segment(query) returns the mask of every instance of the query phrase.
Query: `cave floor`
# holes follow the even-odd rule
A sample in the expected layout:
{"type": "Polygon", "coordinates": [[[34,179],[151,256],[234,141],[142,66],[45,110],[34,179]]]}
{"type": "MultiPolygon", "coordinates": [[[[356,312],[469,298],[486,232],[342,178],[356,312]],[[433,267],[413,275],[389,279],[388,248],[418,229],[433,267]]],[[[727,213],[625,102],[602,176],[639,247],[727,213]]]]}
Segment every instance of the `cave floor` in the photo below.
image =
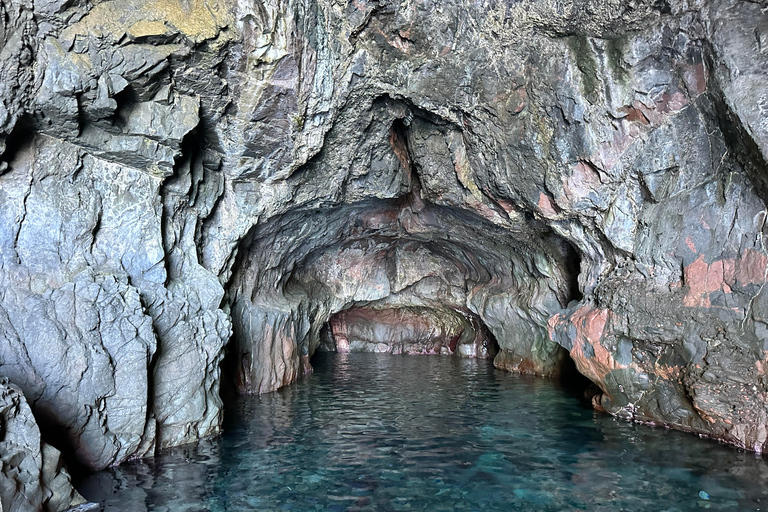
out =
{"type": "Polygon", "coordinates": [[[666,429],[622,422],[584,407],[575,394],[551,380],[527,377],[496,370],[489,361],[443,356],[401,356],[355,353],[322,355],[313,359],[314,375],[274,393],[243,398],[227,405],[223,436],[196,445],[176,448],[152,459],[131,462],[82,478],[77,484],[81,493],[107,511],[358,511],[629,510],[633,511],[758,510],[768,506],[768,465],[764,459],[709,440],[666,429]]]}

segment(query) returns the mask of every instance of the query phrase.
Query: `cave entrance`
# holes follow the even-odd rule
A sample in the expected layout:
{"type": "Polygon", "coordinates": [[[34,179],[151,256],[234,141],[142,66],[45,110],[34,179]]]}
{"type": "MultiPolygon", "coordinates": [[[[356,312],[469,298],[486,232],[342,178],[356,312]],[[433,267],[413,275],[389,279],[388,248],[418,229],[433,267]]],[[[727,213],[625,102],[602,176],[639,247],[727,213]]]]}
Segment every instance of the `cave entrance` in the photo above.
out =
{"type": "Polygon", "coordinates": [[[334,314],[321,330],[318,351],[333,352],[358,352],[404,354],[438,354],[493,359],[499,350],[497,341],[479,318],[471,313],[460,313],[448,308],[440,309],[416,306],[388,308],[353,307],[334,314]]]}
{"type": "Polygon", "coordinates": [[[231,312],[233,334],[223,366],[232,376],[239,393],[266,393],[296,381],[311,370],[311,357],[318,349],[328,351],[409,354],[446,354],[494,360],[494,367],[516,373],[553,377],[560,374],[565,351],[548,333],[548,319],[582,298],[580,284],[581,254],[577,248],[534,218],[506,214],[500,206],[483,210],[485,216],[469,209],[446,205],[437,197],[413,183],[410,191],[394,199],[372,199],[328,209],[291,211],[253,228],[244,240],[233,267],[226,300],[231,312]]]}
{"type": "MultiPolygon", "coordinates": [[[[440,309],[417,306],[378,308],[363,306],[343,310],[333,314],[320,330],[318,344],[312,356],[311,364],[327,364],[329,355],[336,353],[373,353],[407,355],[438,354],[492,360],[497,367],[503,370],[505,365],[504,354],[496,360],[501,351],[498,341],[491,331],[477,315],[464,312],[460,313],[448,308],[440,309]]],[[[600,392],[597,386],[578,371],[574,362],[566,350],[560,347],[559,367],[551,374],[556,385],[578,399],[585,407],[591,407],[591,398],[600,392]]]]}

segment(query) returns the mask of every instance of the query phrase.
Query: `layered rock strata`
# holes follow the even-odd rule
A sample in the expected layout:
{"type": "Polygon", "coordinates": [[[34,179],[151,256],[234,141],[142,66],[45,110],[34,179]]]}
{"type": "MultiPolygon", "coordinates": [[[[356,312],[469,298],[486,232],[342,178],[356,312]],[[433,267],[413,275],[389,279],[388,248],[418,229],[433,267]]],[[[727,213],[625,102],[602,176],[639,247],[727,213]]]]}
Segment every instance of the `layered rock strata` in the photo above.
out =
{"type": "Polygon", "coordinates": [[[328,329],[376,345],[399,336],[441,352],[461,330],[461,340],[486,331],[498,344],[497,367],[554,376],[568,356],[603,391],[595,405],[617,415],[709,435],[760,452],[768,442],[768,291],[768,253],[764,244],[768,147],[768,3],[730,0],[458,2],[363,0],[343,4],[319,0],[75,0],[0,0],[0,373],[22,389],[45,438],[89,468],[101,468],[219,432],[221,380],[233,381],[242,392],[270,392],[311,370],[309,360],[328,329]],[[350,320],[357,310],[381,317],[364,337],[350,320]],[[406,310],[410,320],[393,331],[389,318],[406,310]]]}

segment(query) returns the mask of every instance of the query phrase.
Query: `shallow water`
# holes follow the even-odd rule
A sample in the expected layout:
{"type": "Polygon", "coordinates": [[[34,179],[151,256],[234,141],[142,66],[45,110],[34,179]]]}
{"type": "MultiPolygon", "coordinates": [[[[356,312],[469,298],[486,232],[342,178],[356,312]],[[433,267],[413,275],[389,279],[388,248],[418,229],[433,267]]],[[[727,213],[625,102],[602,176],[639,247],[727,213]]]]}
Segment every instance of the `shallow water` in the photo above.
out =
{"type": "Polygon", "coordinates": [[[523,377],[494,369],[489,362],[445,356],[396,356],[381,354],[339,354],[312,361],[317,371],[304,381],[271,394],[245,398],[229,406],[221,438],[174,450],[149,460],[130,463],[89,476],[77,484],[86,498],[103,503],[103,511],[180,511],[445,511],[578,510],[605,511],[768,510],[768,464],[759,457],[693,435],[622,422],[583,407],[578,400],[549,380],[523,377]]]}

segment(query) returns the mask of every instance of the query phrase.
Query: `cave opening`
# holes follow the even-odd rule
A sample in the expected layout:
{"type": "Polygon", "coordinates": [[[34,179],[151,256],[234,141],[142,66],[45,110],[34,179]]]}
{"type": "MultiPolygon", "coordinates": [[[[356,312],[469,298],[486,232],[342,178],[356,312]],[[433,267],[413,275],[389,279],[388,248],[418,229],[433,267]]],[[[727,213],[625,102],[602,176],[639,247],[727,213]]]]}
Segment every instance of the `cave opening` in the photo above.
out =
{"type": "Polygon", "coordinates": [[[349,308],[333,314],[320,330],[320,341],[314,353],[347,353],[352,352],[385,353],[400,355],[451,355],[492,359],[499,351],[498,343],[493,335],[476,316],[469,314],[464,315],[454,311],[411,306],[386,309],[376,309],[362,306],[349,308]]]}
{"type": "Polygon", "coordinates": [[[254,228],[240,248],[226,297],[233,319],[233,336],[222,369],[239,393],[262,393],[276,389],[311,371],[311,358],[317,351],[390,353],[397,354],[448,354],[491,359],[499,369],[540,376],[569,376],[568,381],[584,388],[568,367],[568,352],[549,336],[547,319],[582,298],[579,281],[581,258],[579,251],[564,239],[535,222],[524,220],[513,232],[476,213],[423,200],[424,192],[411,192],[394,200],[365,201],[335,208],[289,212],[254,228]]]}
{"type": "MultiPolygon", "coordinates": [[[[499,343],[494,335],[477,316],[469,314],[465,316],[457,313],[411,307],[390,309],[374,309],[356,306],[334,313],[319,331],[319,342],[309,361],[313,368],[318,364],[325,365],[334,354],[365,353],[400,355],[436,355],[483,359],[493,361],[500,351],[499,343]],[[463,321],[452,322],[451,313],[461,317],[463,321]]],[[[592,408],[592,398],[602,392],[593,382],[579,372],[574,361],[564,350],[558,371],[553,374],[552,382],[588,408],[592,408]]]]}
{"type": "MultiPolygon", "coordinates": [[[[428,322],[446,313],[438,311],[423,311],[419,308],[409,308],[378,310],[362,307],[353,307],[334,314],[319,330],[319,344],[309,360],[313,368],[318,364],[328,365],[328,357],[342,353],[370,353],[400,355],[435,355],[476,358],[493,361],[500,351],[499,344],[494,335],[478,317],[469,315],[463,325],[447,325],[445,321],[432,324],[428,322]]],[[[588,408],[592,408],[592,399],[601,393],[600,388],[588,378],[579,372],[574,361],[564,350],[558,371],[554,375],[553,383],[588,408]]]]}

